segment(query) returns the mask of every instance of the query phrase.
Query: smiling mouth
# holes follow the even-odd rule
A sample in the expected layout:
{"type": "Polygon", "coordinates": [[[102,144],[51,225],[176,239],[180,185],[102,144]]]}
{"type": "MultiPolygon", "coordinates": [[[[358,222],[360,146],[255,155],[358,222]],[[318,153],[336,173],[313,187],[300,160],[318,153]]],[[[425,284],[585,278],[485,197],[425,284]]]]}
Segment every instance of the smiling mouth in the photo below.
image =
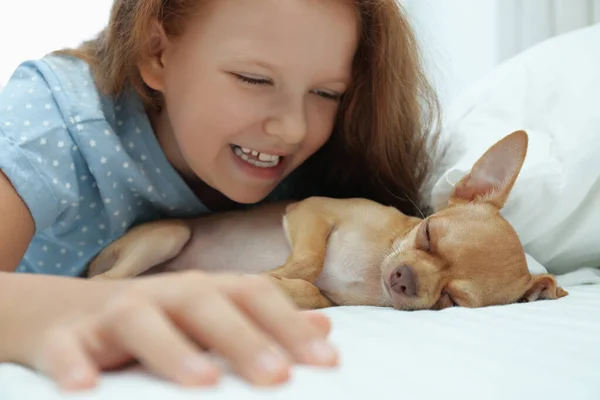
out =
{"type": "Polygon", "coordinates": [[[231,147],[233,152],[238,158],[247,163],[253,166],[260,168],[273,168],[279,165],[284,158],[283,156],[275,155],[266,153],[232,144],[231,147]]]}

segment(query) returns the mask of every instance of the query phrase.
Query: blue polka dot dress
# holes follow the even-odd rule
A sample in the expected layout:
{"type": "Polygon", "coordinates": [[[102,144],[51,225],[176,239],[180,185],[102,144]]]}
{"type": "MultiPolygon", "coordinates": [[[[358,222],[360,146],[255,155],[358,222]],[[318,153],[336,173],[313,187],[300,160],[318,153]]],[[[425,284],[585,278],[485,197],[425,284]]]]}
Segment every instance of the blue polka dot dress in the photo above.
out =
{"type": "Polygon", "coordinates": [[[9,179],[30,210],[35,223],[35,235],[18,268],[18,272],[76,276],[81,275],[89,262],[99,251],[134,225],[164,217],[186,217],[200,215],[208,211],[168,162],[155,137],[139,97],[130,92],[116,100],[102,95],[98,92],[87,64],[78,59],[65,56],[50,55],[38,60],[25,62],[18,67],[7,84],[0,92],[0,168],[9,179]]]}

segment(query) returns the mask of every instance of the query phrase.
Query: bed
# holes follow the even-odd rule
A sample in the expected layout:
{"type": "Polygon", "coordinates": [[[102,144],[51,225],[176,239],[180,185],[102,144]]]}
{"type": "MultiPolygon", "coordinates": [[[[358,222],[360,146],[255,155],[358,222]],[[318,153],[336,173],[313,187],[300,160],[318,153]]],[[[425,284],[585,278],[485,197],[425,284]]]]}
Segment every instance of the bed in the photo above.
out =
{"type": "Polygon", "coordinates": [[[551,39],[504,63],[455,103],[444,122],[444,138],[449,139],[450,147],[429,187],[432,206],[437,209],[443,206],[454,183],[467,172],[470,165],[492,143],[513,130],[526,129],[530,135],[530,152],[503,214],[514,224],[527,252],[530,269],[534,272],[549,272],[559,275],[559,282],[571,295],[558,300],[475,309],[454,308],[441,311],[401,312],[389,309],[361,307],[342,307],[325,310],[333,322],[332,339],[341,351],[342,361],[340,368],[332,371],[297,366],[291,381],[285,386],[267,389],[253,389],[228,372],[217,388],[209,390],[183,390],[135,369],[105,374],[99,387],[93,391],[68,396],[58,391],[51,382],[29,370],[13,365],[0,365],[0,400],[55,399],[101,400],[139,398],[147,400],[222,399],[353,399],[384,398],[426,400],[441,399],[530,399],[535,398],[569,400],[600,399],[600,71],[600,24],[551,39]]]}
{"type": "Polygon", "coordinates": [[[570,295],[558,301],[548,301],[472,310],[455,308],[437,312],[397,312],[393,310],[362,307],[345,307],[325,311],[333,320],[332,339],[343,355],[340,368],[331,372],[305,367],[297,367],[290,382],[282,387],[257,390],[250,387],[233,375],[227,375],[215,390],[182,390],[171,384],[148,376],[143,371],[133,370],[105,375],[98,389],[88,393],[66,396],[55,390],[52,382],[30,371],[14,366],[0,366],[0,400],[104,400],[127,399],[162,400],[272,399],[295,400],[342,398],[346,400],[377,398],[416,400],[425,399],[494,399],[596,400],[600,398],[600,285],[568,287],[570,295]]]}

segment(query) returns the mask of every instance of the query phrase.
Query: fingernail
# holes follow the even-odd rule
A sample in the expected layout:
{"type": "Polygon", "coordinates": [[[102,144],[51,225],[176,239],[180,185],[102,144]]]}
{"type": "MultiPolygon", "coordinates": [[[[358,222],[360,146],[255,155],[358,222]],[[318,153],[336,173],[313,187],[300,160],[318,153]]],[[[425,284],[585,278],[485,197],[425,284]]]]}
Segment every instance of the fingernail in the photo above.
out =
{"type": "Polygon", "coordinates": [[[280,372],[287,367],[288,362],[286,358],[280,350],[272,349],[264,353],[263,353],[256,358],[255,363],[256,368],[260,370],[269,374],[275,374],[280,372]]]}
{"type": "Polygon", "coordinates": [[[72,389],[87,387],[91,383],[90,374],[83,369],[79,368],[76,368],[69,371],[65,378],[63,384],[65,388],[72,389]]]}
{"type": "Polygon", "coordinates": [[[216,370],[213,366],[205,357],[199,356],[192,356],[185,359],[182,365],[182,378],[188,383],[211,381],[216,380],[217,376],[216,370]]]}
{"type": "Polygon", "coordinates": [[[337,362],[337,353],[330,344],[324,341],[320,340],[315,340],[307,345],[306,350],[307,352],[314,361],[321,364],[331,364],[337,362]]]}

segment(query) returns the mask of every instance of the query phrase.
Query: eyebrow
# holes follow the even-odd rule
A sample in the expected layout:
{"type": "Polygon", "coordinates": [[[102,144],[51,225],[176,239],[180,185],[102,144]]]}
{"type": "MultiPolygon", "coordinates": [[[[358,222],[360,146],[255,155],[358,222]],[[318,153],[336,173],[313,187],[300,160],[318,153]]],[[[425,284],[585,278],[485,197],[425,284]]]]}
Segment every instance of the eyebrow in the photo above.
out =
{"type": "Polygon", "coordinates": [[[229,56],[233,58],[237,62],[249,64],[253,64],[257,65],[266,69],[273,70],[277,69],[281,67],[274,63],[269,62],[255,56],[240,54],[236,52],[232,52],[229,56]]]}

